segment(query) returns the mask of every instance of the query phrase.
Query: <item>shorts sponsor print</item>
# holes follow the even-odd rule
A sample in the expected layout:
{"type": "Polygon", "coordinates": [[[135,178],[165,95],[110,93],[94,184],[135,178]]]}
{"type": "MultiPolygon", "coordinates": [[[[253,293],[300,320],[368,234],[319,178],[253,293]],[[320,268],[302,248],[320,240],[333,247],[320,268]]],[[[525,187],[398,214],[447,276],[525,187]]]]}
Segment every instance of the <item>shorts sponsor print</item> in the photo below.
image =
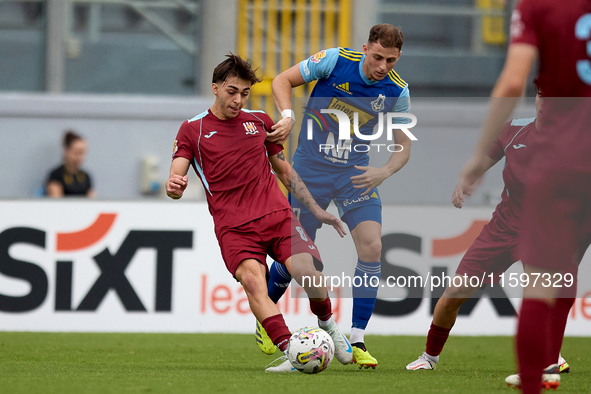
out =
{"type": "MultiPolygon", "coordinates": [[[[365,190],[354,188],[350,178],[365,172],[353,167],[344,171],[329,172],[314,170],[294,162],[294,168],[297,172],[320,207],[326,209],[332,200],[335,204],[340,217],[347,225],[352,230],[359,222],[369,220],[381,223],[381,200],[376,187],[367,194],[361,197],[365,190]],[[354,214],[347,214],[359,209],[364,209],[354,214]]],[[[310,211],[297,200],[292,198],[291,202],[294,209],[300,210],[300,220],[305,229],[310,233],[314,229],[320,228],[321,224],[310,211]]]]}

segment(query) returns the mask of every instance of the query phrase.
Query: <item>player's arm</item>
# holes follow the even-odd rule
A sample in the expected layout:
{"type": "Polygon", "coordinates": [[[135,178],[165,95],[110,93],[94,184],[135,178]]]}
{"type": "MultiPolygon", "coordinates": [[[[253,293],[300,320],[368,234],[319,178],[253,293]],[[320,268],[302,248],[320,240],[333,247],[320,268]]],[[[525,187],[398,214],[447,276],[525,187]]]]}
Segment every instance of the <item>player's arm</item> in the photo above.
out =
{"type": "Polygon", "coordinates": [[[411,140],[402,130],[394,130],[394,135],[395,143],[401,146],[402,150],[393,152],[388,161],[384,166],[378,168],[369,166],[355,166],[356,169],[364,171],[364,173],[350,178],[354,186],[353,187],[357,189],[367,189],[360,195],[363,196],[368,194],[375,188],[382,184],[384,180],[385,180],[397,172],[408,162],[410,155],[411,140]]]}
{"type": "Polygon", "coordinates": [[[474,168],[467,166],[463,168],[452,195],[452,203],[457,208],[462,208],[464,200],[464,195],[471,196],[475,182],[479,182],[486,171],[496,164],[500,160],[493,159],[487,156],[483,161],[482,165],[474,168]]]}
{"type": "Polygon", "coordinates": [[[180,199],[182,195],[188,184],[188,178],[187,173],[190,165],[190,161],[183,157],[176,157],[171,164],[169,177],[165,184],[167,194],[170,198],[175,199],[180,199]]]}
{"type": "MultiPolygon", "coordinates": [[[[489,160],[487,153],[494,140],[498,137],[503,125],[507,120],[515,108],[521,96],[527,82],[530,71],[538,55],[538,49],[533,45],[522,43],[518,43],[509,45],[506,61],[503,70],[496,83],[491,95],[491,99],[484,123],[481,130],[480,138],[473,153],[466,166],[469,176],[473,177],[476,174],[483,174],[488,168],[489,160]]],[[[478,178],[469,178],[469,182],[474,185],[478,178]]]]}
{"type": "Polygon", "coordinates": [[[272,91],[275,104],[282,117],[283,118],[272,127],[273,132],[268,134],[267,140],[271,142],[276,142],[281,144],[286,140],[290,133],[292,128],[295,124],[292,108],[292,88],[305,84],[299,68],[299,64],[297,64],[275,77],[272,83],[272,91]]]}
{"type": "Polygon", "coordinates": [[[269,158],[274,171],[279,179],[283,184],[291,195],[296,198],[310,210],[319,221],[326,224],[332,225],[341,237],[345,237],[346,233],[341,221],[338,218],[322,209],[316,202],[299,175],[292,167],[286,159],[284,152],[280,152],[269,158]]]}
{"type": "MultiPolygon", "coordinates": [[[[397,172],[408,162],[410,155],[411,139],[401,129],[394,129],[394,142],[401,147],[401,150],[396,149],[391,155],[387,163],[383,167],[378,168],[367,166],[355,166],[356,169],[365,171],[364,173],[356,176],[351,177],[354,188],[363,189],[367,189],[360,195],[364,196],[370,193],[376,187],[380,185],[383,181],[397,172]]],[[[400,113],[410,113],[410,94],[407,85],[401,93],[392,111],[400,113]]],[[[403,118],[401,122],[405,123],[411,120],[407,118],[403,118]]]]}
{"type": "Polygon", "coordinates": [[[279,74],[272,82],[272,91],[275,104],[278,110],[281,112],[287,109],[292,109],[292,104],[291,100],[292,94],[292,89],[306,83],[300,72],[300,67],[299,63],[279,74]]]}
{"type": "Polygon", "coordinates": [[[339,48],[332,48],[320,52],[280,73],[272,82],[272,91],[274,100],[277,108],[282,115],[282,119],[272,127],[273,132],[268,134],[267,140],[271,142],[276,142],[282,144],[288,137],[295,122],[292,104],[292,89],[315,80],[326,78],[331,74],[337,62],[339,54],[339,48]]]}
{"type": "Polygon", "coordinates": [[[57,181],[50,180],[47,184],[46,188],[47,196],[54,198],[60,198],[64,196],[64,193],[63,186],[57,181]]]}

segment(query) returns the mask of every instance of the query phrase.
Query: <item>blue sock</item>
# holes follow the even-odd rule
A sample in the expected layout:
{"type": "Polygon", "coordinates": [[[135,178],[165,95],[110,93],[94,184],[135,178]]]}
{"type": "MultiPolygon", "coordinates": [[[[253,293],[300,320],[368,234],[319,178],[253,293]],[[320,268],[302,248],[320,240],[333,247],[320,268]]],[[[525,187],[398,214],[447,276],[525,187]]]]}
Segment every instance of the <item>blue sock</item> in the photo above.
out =
{"type": "Polygon", "coordinates": [[[356,284],[362,283],[359,287],[353,286],[353,302],[352,327],[361,329],[365,329],[373,312],[377,296],[379,285],[379,280],[381,276],[381,262],[368,263],[358,259],[357,265],[354,276],[362,278],[355,280],[356,284]],[[374,287],[372,284],[378,285],[374,287]],[[366,279],[363,278],[366,274],[366,279]]]}
{"type": "Polygon", "coordinates": [[[269,271],[270,273],[270,277],[268,283],[268,294],[271,299],[275,303],[277,303],[281,297],[282,297],[290,283],[292,278],[285,266],[275,261],[274,261],[269,271]]]}

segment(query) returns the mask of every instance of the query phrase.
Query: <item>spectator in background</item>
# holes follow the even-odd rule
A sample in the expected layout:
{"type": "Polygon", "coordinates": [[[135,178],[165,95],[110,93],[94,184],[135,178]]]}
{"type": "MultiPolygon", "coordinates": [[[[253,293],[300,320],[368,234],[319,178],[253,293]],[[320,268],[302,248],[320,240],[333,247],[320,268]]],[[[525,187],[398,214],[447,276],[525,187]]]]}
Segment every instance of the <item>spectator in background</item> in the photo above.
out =
{"type": "Polygon", "coordinates": [[[83,138],[69,129],[64,135],[63,144],[64,149],[63,160],[63,164],[50,172],[46,184],[46,193],[48,197],[58,198],[72,196],[94,197],[95,195],[92,186],[90,175],[80,168],[86,157],[87,145],[83,138]]]}

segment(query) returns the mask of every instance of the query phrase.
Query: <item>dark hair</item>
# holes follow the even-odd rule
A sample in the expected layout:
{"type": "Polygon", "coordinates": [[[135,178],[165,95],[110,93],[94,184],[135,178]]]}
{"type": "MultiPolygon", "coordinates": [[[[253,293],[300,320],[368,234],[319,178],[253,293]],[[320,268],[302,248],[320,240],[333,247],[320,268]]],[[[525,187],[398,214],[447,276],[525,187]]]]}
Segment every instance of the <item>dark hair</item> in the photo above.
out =
{"type": "Polygon", "coordinates": [[[239,56],[235,55],[230,52],[227,56],[226,54],[227,59],[218,65],[215,69],[213,73],[212,83],[224,83],[228,78],[235,77],[251,82],[251,86],[263,80],[258,78],[250,63],[239,56]]]}
{"type": "Polygon", "coordinates": [[[532,84],[535,90],[536,94],[540,94],[541,97],[541,93],[538,81],[538,79],[537,77],[532,80],[532,84]]]}
{"type": "Polygon", "coordinates": [[[82,140],[82,137],[71,130],[67,130],[64,135],[63,140],[63,147],[66,149],[70,148],[70,147],[74,142],[78,140],[82,140]]]}
{"type": "Polygon", "coordinates": [[[377,43],[381,44],[384,48],[397,48],[401,50],[404,42],[404,38],[401,30],[399,27],[395,27],[390,24],[382,23],[384,24],[379,24],[372,27],[369,34],[368,43],[377,43]]]}

